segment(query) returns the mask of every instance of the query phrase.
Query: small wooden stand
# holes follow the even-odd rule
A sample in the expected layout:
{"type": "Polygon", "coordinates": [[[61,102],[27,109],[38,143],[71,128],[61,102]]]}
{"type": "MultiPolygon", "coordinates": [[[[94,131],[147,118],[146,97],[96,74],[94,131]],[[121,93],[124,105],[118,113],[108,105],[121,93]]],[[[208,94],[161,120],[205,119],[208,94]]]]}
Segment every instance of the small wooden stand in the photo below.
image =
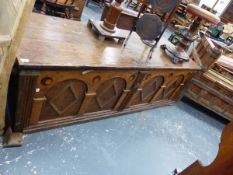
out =
{"type": "Polygon", "coordinates": [[[128,32],[127,31],[127,30],[120,29],[116,27],[115,28],[115,32],[113,33],[103,29],[101,26],[101,24],[104,22],[100,21],[94,21],[90,19],[89,18],[88,24],[87,24],[93,31],[97,33],[98,37],[98,39],[103,41],[104,40],[108,38],[113,39],[117,39],[119,44],[122,44],[127,37],[128,32]]]}

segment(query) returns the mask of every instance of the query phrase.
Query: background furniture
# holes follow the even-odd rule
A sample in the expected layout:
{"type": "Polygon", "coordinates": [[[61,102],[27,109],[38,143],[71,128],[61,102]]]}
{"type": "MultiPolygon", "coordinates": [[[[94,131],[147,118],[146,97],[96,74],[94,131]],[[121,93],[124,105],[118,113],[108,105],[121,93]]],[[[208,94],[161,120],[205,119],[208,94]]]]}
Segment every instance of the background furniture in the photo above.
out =
{"type": "MultiPolygon", "coordinates": [[[[137,19],[138,12],[134,10],[127,8],[123,8],[123,10],[120,15],[117,23],[117,27],[121,29],[130,30],[131,30],[133,26],[137,19]]],[[[168,19],[168,18],[172,12],[168,13],[161,13],[155,9],[153,9],[150,7],[148,7],[145,12],[149,13],[153,13],[158,15],[164,23],[165,22],[166,22],[172,18],[168,19]]],[[[110,4],[106,3],[104,9],[102,13],[101,20],[103,20],[105,18],[107,10],[108,10],[110,4]]]]}
{"type": "MultiPolygon", "coordinates": [[[[188,62],[180,65],[173,65],[165,55],[161,54],[160,48],[156,48],[150,64],[142,64],[140,60],[147,58],[146,48],[137,35],[133,34],[126,48],[122,51],[121,46],[112,41],[99,41],[85,24],[59,18],[54,18],[42,15],[34,14],[22,43],[18,56],[17,73],[12,78],[13,82],[18,90],[14,121],[15,121],[14,129],[18,131],[28,132],[91,120],[98,119],[151,108],[172,104],[179,98],[181,90],[194,71],[200,70],[200,67],[193,61],[188,62]],[[69,26],[69,28],[63,28],[64,25],[69,26]]],[[[160,43],[166,43],[167,41],[162,39],[160,43]]]]}
{"type": "Polygon", "coordinates": [[[189,22],[190,22],[189,17],[187,14],[187,4],[186,2],[182,2],[181,0],[181,2],[177,8],[175,13],[173,17],[172,15],[171,24],[170,22],[171,27],[174,27],[176,25],[187,26],[189,22]]]}
{"type": "Polygon", "coordinates": [[[72,12],[73,14],[73,18],[74,20],[81,21],[81,19],[84,7],[85,7],[86,1],[87,0],[76,0],[75,3],[78,8],[78,11],[74,11],[72,12]]]}
{"type": "MultiPolygon", "coordinates": [[[[217,62],[206,68],[208,71],[204,73],[200,72],[195,75],[192,79],[185,93],[185,95],[194,101],[212,111],[229,120],[233,120],[233,80],[233,75],[231,71],[233,70],[233,66],[232,62],[226,62],[227,59],[233,59],[231,58],[226,58],[226,56],[222,55],[217,62]],[[227,63],[228,69],[223,65],[227,63]]],[[[207,57],[211,54],[215,53],[219,46],[215,44],[209,45],[203,39],[192,52],[192,57],[198,57],[198,59],[203,59],[200,57],[207,57]]]]}
{"type": "Polygon", "coordinates": [[[8,84],[12,68],[16,56],[16,52],[20,43],[27,21],[32,9],[34,2],[33,0],[2,0],[0,3],[0,12],[1,10],[0,17],[0,97],[1,101],[0,106],[0,134],[2,136],[5,125],[6,100],[7,96],[8,84]]]}
{"type": "MultiPolygon", "coordinates": [[[[121,29],[130,30],[132,29],[133,25],[137,18],[137,12],[134,11],[126,8],[124,8],[120,15],[116,26],[121,29]]],[[[109,8],[109,4],[107,3],[106,3],[103,10],[101,17],[101,21],[103,21],[106,16],[106,14],[109,8]]]]}
{"type": "Polygon", "coordinates": [[[221,16],[221,21],[225,23],[233,23],[233,17],[232,19],[233,13],[233,9],[232,11],[233,7],[233,2],[232,0],[221,16]]]}
{"type": "Polygon", "coordinates": [[[60,17],[70,19],[76,20],[80,21],[84,6],[85,6],[86,0],[36,0],[36,2],[34,8],[34,12],[43,13],[44,15],[44,13],[48,15],[60,17]]]}
{"type": "Polygon", "coordinates": [[[213,8],[206,5],[207,4],[202,4],[201,8],[205,9],[205,10],[209,11],[214,14],[217,14],[217,11],[213,9],[211,9],[213,8]]]}
{"type": "Polygon", "coordinates": [[[43,0],[43,5],[42,9],[45,13],[49,15],[61,17],[69,19],[72,19],[73,17],[73,12],[79,10],[75,3],[75,0],[43,0]]]}
{"type": "MultiPolygon", "coordinates": [[[[93,2],[99,6],[102,7],[106,4],[104,3],[110,3],[114,0],[92,0],[92,2],[93,2]]],[[[86,5],[87,7],[88,5],[91,0],[87,0],[86,5]]]]}

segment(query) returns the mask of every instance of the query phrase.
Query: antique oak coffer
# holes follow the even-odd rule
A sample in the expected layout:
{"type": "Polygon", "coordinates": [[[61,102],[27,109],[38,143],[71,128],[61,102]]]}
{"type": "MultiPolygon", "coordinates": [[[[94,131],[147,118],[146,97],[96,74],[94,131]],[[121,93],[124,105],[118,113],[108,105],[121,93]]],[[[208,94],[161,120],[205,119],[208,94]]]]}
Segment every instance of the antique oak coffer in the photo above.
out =
{"type": "MultiPolygon", "coordinates": [[[[223,117],[231,121],[233,120],[233,84],[232,82],[233,78],[232,73],[233,63],[232,59],[228,56],[221,54],[221,51],[216,54],[216,58],[220,58],[216,62],[209,67],[206,72],[199,72],[193,76],[185,91],[185,96],[186,96],[194,101],[199,104],[214,112],[223,117]]],[[[220,51],[222,48],[218,45],[213,42],[209,39],[204,39],[192,50],[191,58],[195,57],[195,55],[201,57],[208,57],[208,52],[220,51]],[[211,43],[213,44],[206,44],[211,43]]],[[[211,60],[209,57],[207,60],[211,60]]]]}
{"type": "MultiPolygon", "coordinates": [[[[142,43],[136,33],[132,36],[126,48],[122,49],[120,45],[113,41],[100,41],[88,27],[83,23],[35,14],[33,14],[19,50],[16,67],[17,69],[12,78],[17,90],[17,104],[11,106],[15,106],[14,123],[14,129],[17,131],[29,132],[71,124],[94,119],[98,119],[156,107],[160,106],[173,104],[180,96],[185,83],[189,80],[193,72],[200,70],[200,67],[193,60],[179,65],[172,64],[168,58],[163,54],[159,48],[156,48],[151,61],[147,65],[145,62],[149,48],[142,43]]],[[[162,39],[161,44],[165,43],[167,39],[162,39]]]]}

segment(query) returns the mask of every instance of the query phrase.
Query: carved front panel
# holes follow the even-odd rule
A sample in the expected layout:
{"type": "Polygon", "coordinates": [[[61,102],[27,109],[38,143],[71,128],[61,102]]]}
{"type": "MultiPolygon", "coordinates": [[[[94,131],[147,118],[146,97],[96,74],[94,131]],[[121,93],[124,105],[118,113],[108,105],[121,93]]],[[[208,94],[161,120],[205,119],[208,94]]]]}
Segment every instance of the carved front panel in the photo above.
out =
{"type": "Polygon", "coordinates": [[[113,109],[117,102],[120,96],[122,95],[123,91],[126,87],[126,82],[124,79],[120,78],[115,78],[106,81],[100,84],[96,91],[96,95],[93,97],[86,110],[86,113],[99,111],[106,110],[113,110],[113,109]]]}
{"type": "Polygon", "coordinates": [[[31,118],[30,123],[34,125],[41,121],[50,121],[62,119],[62,120],[66,117],[74,117],[83,118],[84,114],[103,111],[118,110],[118,106],[123,102],[127,94],[130,90],[136,79],[137,75],[137,71],[107,71],[109,70],[101,71],[88,70],[84,71],[46,71],[42,72],[36,83],[36,93],[34,97],[31,118]]]}
{"type": "Polygon", "coordinates": [[[180,92],[181,88],[184,84],[185,81],[188,80],[191,75],[192,74],[188,71],[184,71],[174,70],[175,71],[169,70],[158,71],[160,70],[156,71],[141,72],[140,74],[143,78],[138,82],[138,86],[136,90],[129,101],[127,105],[128,107],[142,104],[151,103],[155,103],[161,101],[175,101],[177,96],[180,92]]]}
{"type": "MultiPolygon", "coordinates": [[[[164,82],[164,77],[162,76],[156,76],[152,78],[146,78],[145,83],[143,83],[142,87],[135,93],[137,93],[134,97],[132,101],[131,105],[135,105],[143,103],[149,103],[150,101],[153,97],[158,91],[160,89],[164,82]]],[[[149,76],[151,76],[150,73],[149,76]]]]}
{"type": "Polygon", "coordinates": [[[185,95],[199,104],[207,108],[229,120],[233,120],[233,107],[232,109],[233,104],[232,91],[223,86],[224,85],[219,84],[212,80],[202,75],[198,74],[197,76],[193,77],[185,93],[185,95]]]}
{"type": "Polygon", "coordinates": [[[163,86],[161,90],[158,94],[153,100],[153,101],[166,100],[174,100],[172,99],[178,89],[179,88],[184,85],[185,75],[178,75],[176,76],[172,76],[172,78],[169,78],[169,82],[168,80],[167,83],[163,86]]]}
{"type": "MultiPolygon", "coordinates": [[[[189,71],[169,70],[144,71],[114,70],[87,70],[81,71],[77,70],[69,71],[41,71],[36,80],[32,90],[35,94],[32,97],[30,103],[32,107],[27,109],[28,116],[27,121],[27,125],[23,124],[23,119],[18,122],[25,130],[35,131],[34,130],[59,126],[66,124],[93,119],[97,119],[127,112],[128,110],[133,111],[144,109],[162,104],[167,104],[176,101],[176,98],[180,93],[182,87],[191,74],[189,71]]],[[[27,94],[21,94],[21,98],[26,98],[27,94]]],[[[18,109],[23,116],[26,112],[18,109]]]]}
{"type": "Polygon", "coordinates": [[[85,96],[86,90],[87,92],[87,87],[85,83],[79,80],[72,79],[74,80],[67,80],[60,82],[56,84],[51,88],[48,91],[45,95],[46,100],[41,111],[40,120],[45,120],[60,117],[68,116],[77,115],[80,108],[80,106],[85,96]]]}

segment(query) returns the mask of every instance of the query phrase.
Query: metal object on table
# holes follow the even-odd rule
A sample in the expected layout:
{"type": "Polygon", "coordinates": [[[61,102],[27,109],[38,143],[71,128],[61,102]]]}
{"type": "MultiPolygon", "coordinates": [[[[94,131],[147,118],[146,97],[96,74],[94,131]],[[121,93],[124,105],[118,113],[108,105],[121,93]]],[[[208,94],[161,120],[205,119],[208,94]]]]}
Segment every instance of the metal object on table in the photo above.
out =
{"type": "Polygon", "coordinates": [[[188,30],[187,29],[185,33],[183,33],[183,39],[181,40],[180,47],[182,47],[184,50],[188,50],[189,47],[192,42],[197,38],[199,29],[201,25],[204,21],[210,23],[214,24],[218,24],[220,22],[220,18],[208,11],[196,5],[192,4],[188,4],[187,8],[187,12],[191,14],[196,17],[194,21],[192,23],[188,30]]]}
{"type": "Polygon", "coordinates": [[[176,7],[179,2],[179,0],[150,0],[149,3],[152,7],[159,10],[160,12],[165,13],[169,12],[170,11],[174,8],[176,7]]]}
{"type": "Polygon", "coordinates": [[[169,45],[161,45],[161,47],[160,45],[161,49],[163,49],[165,53],[171,60],[174,64],[178,64],[186,61],[189,61],[189,57],[188,55],[182,48],[173,46],[171,45],[167,46],[169,45]]]}
{"type": "MultiPolygon", "coordinates": [[[[147,7],[150,4],[153,7],[160,10],[162,12],[166,12],[164,13],[171,11],[171,10],[174,11],[176,6],[177,6],[180,1],[181,0],[151,0],[147,3],[149,4],[143,4],[142,5],[138,14],[137,21],[138,21],[141,14],[147,7]]],[[[150,51],[148,55],[147,62],[152,58],[152,54],[154,49],[157,45],[162,36],[166,29],[168,25],[168,21],[164,26],[163,29],[160,29],[160,34],[155,36],[155,38],[148,40],[142,40],[145,44],[151,47],[150,51]]],[[[134,26],[131,30],[129,34],[124,43],[123,47],[125,47],[126,46],[129,39],[131,35],[133,30],[135,30],[137,22],[136,22],[134,26]]],[[[162,23],[157,22],[160,24],[156,24],[162,27],[162,23]]],[[[171,12],[168,18],[170,18],[173,13],[171,12]]],[[[146,27],[150,26],[152,25],[149,25],[146,27]]]]}
{"type": "Polygon", "coordinates": [[[140,17],[143,11],[147,8],[147,4],[143,3],[141,6],[141,7],[138,13],[137,18],[134,23],[134,24],[127,37],[123,45],[123,47],[127,47],[126,46],[131,35],[134,30],[135,30],[137,21],[140,17]]]}
{"type": "MultiPolygon", "coordinates": [[[[179,4],[180,0],[150,0],[150,4],[153,4],[152,7],[156,8],[163,12],[167,12],[172,11],[169,16],[168,19],[170,18],[175,10],[176,6],[179,4]]],[[[169,20],[165,25],[162,31],[160,36],[157,38],[157,42],[152,46],[148,55],[147,62],[152,58],[152,55],[155,48],[156,48],[159,41],[166,30],[168,26],[169,22],[169,20]]]]}
{"type": "Polygon", "coordinates": [[[165,50],[165,54],[166,54],[169,56],[173,63],[178,64],[179,62],[188,61],[189,56],[187,54],[185,51],[187,50],[190,44],[194,41],[195,37],[197,34],[201,24],[204,21],[209,22],[215,24],[219,23],[220,21],[219,17],[218,17],[210,12],[201,8],[196,5],[192,4],[189,4],[187,8],[187,12],[197,17],[194,21],[191,26],[183,35],[183,37],[179,44],[175,47],[171,49],[171,47],[169,46],[163,46],[161,47],[165,50]]]}

